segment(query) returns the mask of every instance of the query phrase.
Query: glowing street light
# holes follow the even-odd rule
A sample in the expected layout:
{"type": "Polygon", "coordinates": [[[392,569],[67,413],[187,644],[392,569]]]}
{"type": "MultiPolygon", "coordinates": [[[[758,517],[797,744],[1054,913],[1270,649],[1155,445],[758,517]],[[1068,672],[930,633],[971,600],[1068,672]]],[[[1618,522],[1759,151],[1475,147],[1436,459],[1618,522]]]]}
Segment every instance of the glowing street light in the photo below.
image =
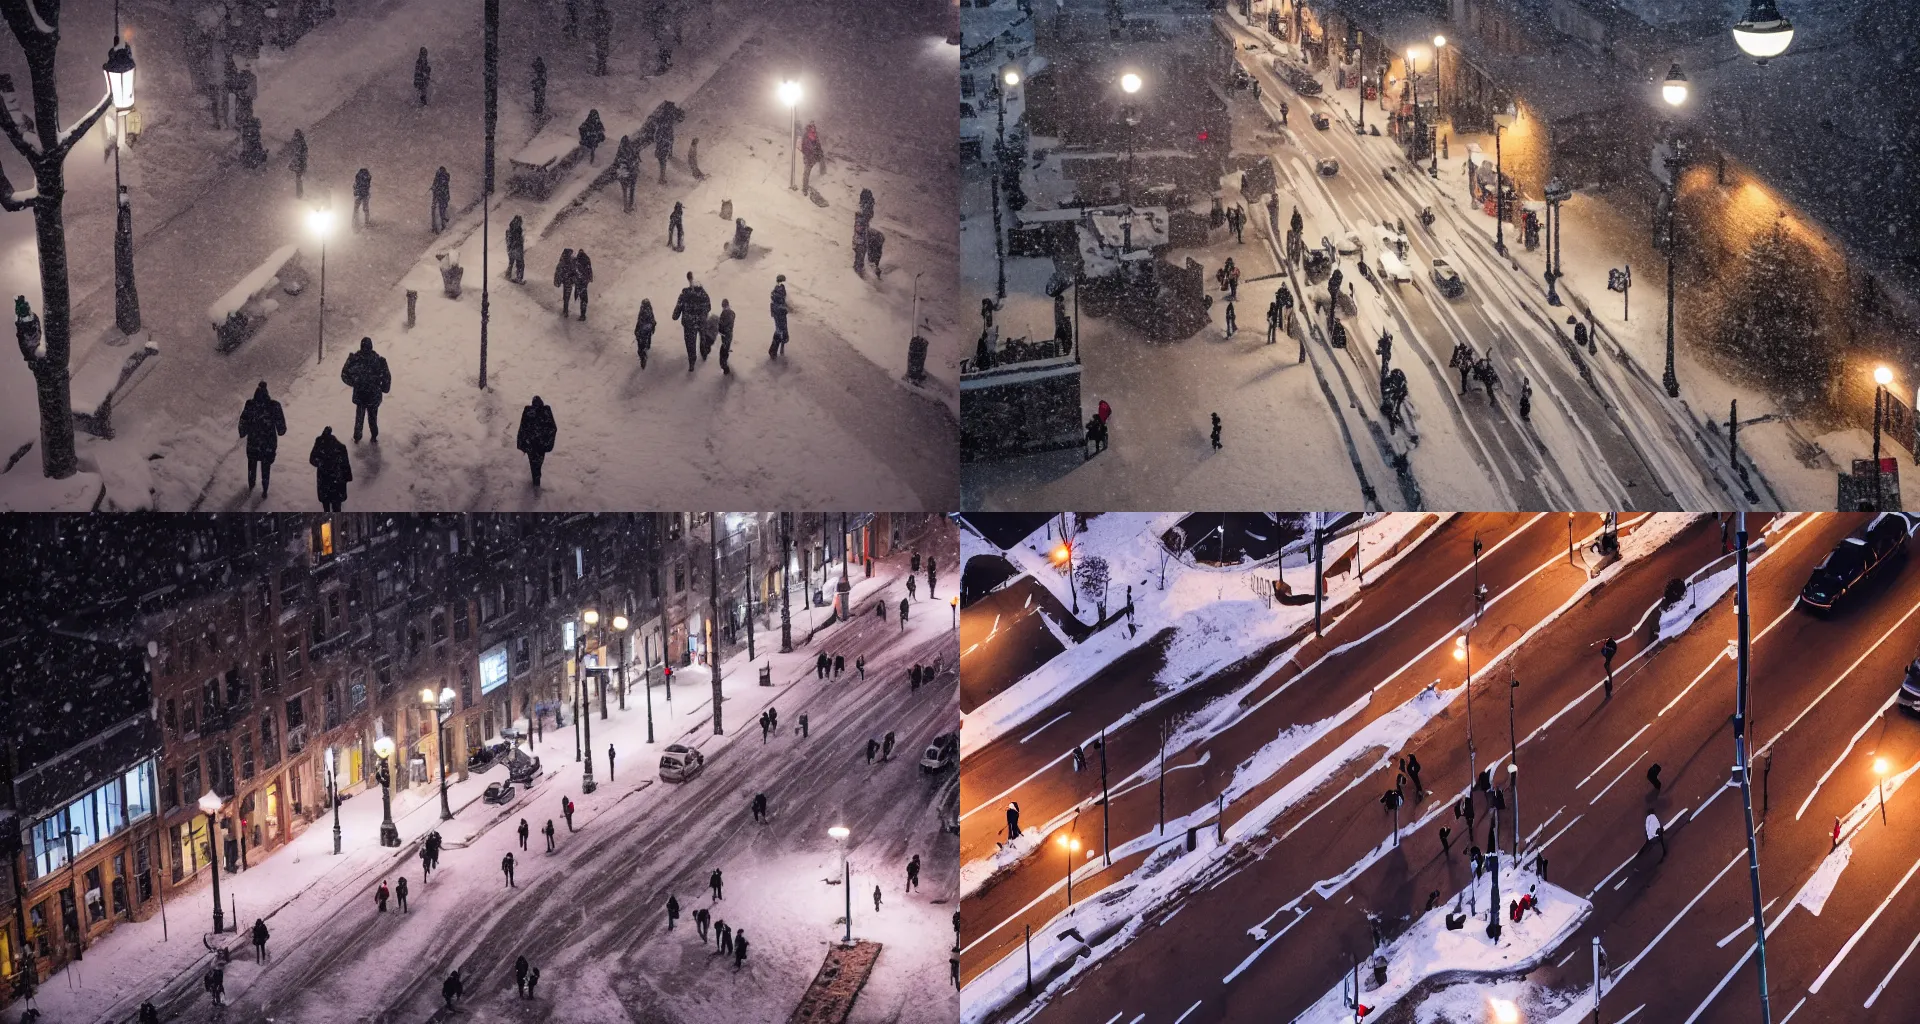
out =
{"type": "Polygon", "coordinates": [[[1073,904],[1072,885],[1072,879],[1073,855],[1083,847],[1079,840],[1062,834],[1057,841],[1063,850],[1066,869],[1067,905],[1070,910],[1073,904]]]}
{"type": "Polygon", "coordinates": [[[1139,93],[1144,83],[1139,73],[1127,72],[1120,78],[1120,84],[1126,99],[1123,108],[1123,114],[1127,127],[1127,163],[1121,198],[1125,201],[1128,195],[1133,171],[1135,136],[1138,121],[1133,108],[1133,98],[1139,93]]]}
{"type": "Polygon", "coordinates": [[[1893,378],[1892,371],[1884,365],[1875,366],[1872,375],[1876,386],[1874,398],[1874,428],[1872,453],[1873,471],[1873,510],[1880,511],[1884,503],[1881,491],[1881,437],[1884,412],[1887,406],[1887,389],[1893,378]]]}
{"type": "Polygon", "coordinates": [[[1489,1000],[1489,1013],[1492,1020],[1496,1024],[1517,1024],[1520,1020],[1520,1014],[1516,1004],[1512,1000],[1496,999],[1489,1000]]]}
{"type": "Polygon", "coordinates": [[[436,715],[436,745],[439,751],[440,771],[440,791],[442,806],[442,820],[451,820],[453,816],[450,806],[448,791],[445,725],[450,720],[456,701],[456,692],[450,687],[443,687],[437,695],[430,686],[421,690],[422,704],[436,715]]]}
{"type": "Polygon", "coordinates": [[[219,852],[220,848],[219,839],[218,816],[223,802],[216,792],[210,789],[198,799],[198,808],[208,817],[210,840],[213,911],[213,931],[217,934],[224,930],[224,918],[219,888],[219,852]]]}
{"type": "Polygon", "coordinates": [[[390,760],[396,748],[392,737],[382,736],[375,740],[374,751],[381,761],[376,770],[376,776],[382,787],[383,807],[383,821],[381,827],[381,846],[398,847],[400,843],[396,825],[391,817],[391,781],[390,760]]]}
{"type": "Polygon", "coordinates": [[[841,850],[843,871],[843,884],[845,899],[845,924],[844,943],[851,945],[851,892],[850,869],[846,848],[846,841],[850,835],[850,830],[843,826],[837,825],[829,828],[828,832],[841,850]]]}
{"type": "Polygon", "coordinates": [[[797,79],[788,78],[783,80],[778,87],[777,94],[780,102],[789,107],[791,123],[790,132],[790,190],[797,189],[796,179],[797,153],[800,139],[797,124],[797,107],[802,95],[802,87],[797,79]]]}
{"type": "Polygon", "coordinates": [[[1883,757],[1877,757],[1873,763],[1873,769],[1878,778],[1878,783],[1880,810],[1883,818],[1883,825],[1887,823],[1885,800],[1885,780],[1891,769],[1890,763],[1883,757]]]}
{"type": "Polygon", "coordinates": [[[329,799],[332,806],[333,816],[332,838],[334,855],[340,855],[342,851],[342,832],[339,813],[339,803],[334,748],[328,747],[325,752],[325,768],[329,799]]]}
{"type": "Polygon", "coordinates": [[[1684,104],[1689,94],[1688,81],[1679,64],[1676,62],[1671,65],[1669,74],[1662,84],[1661,97],[1671,106],[1677,107],[1684,104]]]}
{"type": "Polygon", "coordinates": [[[326,251],[327,241],[334,227],[334,214],[329,206],[319,206],[309,210],[306,219],[307,227],[320,242],[319,324],[317,335],[317,362],[324,362],[324,333],[326,265],[326,251]]]}
{"type": "Polygon", "coordinates": [[[1785,52],[1793,38],[1793,28],[1790,22],[1780,14],[1774,0],[1751,0],[1745,17],[1733,27],[1732,32],[1737,45],[1758,64],[1764,66],[1768,60],[1785,52]]]}
{"type": "Polygon", "coordinates": [[[959,602],[959,595],[950,596],[950,605],[952,609],[953,626],[957,629],[957,610],[959,602]]]}

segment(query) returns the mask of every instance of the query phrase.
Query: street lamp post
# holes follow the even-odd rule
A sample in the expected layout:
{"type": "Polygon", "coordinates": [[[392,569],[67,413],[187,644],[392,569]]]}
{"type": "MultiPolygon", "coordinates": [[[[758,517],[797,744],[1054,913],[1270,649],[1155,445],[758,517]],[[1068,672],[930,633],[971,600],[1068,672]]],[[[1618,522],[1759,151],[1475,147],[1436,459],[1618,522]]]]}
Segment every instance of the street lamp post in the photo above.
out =
{"type": "Polygon", "coordinates": [[[332,828],[333,850],[334,855],[340,855],[342,851],[342,831],[339,810],[339,802],[334,751],[331,746],[326,749],[325,763],[329,797],[332,808],[333,823],[332,828]]]}
{"type": "Polygon", "coordinates": [[[1877,777],[1879,804],[1884,826],[1887,822],[1885,799],[1885,780],[1890,771],[1890,765],[1885,757],[1877,757],[1873,763],[1873,769],[1877,777]]]}
{"type": "Polygon", "coordinates": [[[1557,279],[1563,275],[1563,266],[1560,255],[1560,227],[1563,221],[1561,205],[1571,195],[1571,190],[1556,176],[1548,181],[1545,196],[1548,214],[1547,233],[1547,254],[1545,275],[1548,286],[1547,300],[1549,305],[1560,306],[1562,301],[1557,290],[1557,279]]]}
{"type": "Polygon", "coordinates": [[[1766,933],[1758,860],[1758,848],[1751,797],[1751,762],[1748,746],[1748,720],[1750,651],[1749,556],[1746,512],[1736,512],[1735,548],[1736,552],[1736,707],[1733,721],[1736,749],[1734,770],[1743,798],[1744,823],[1750,887],[1751,915],[1756,940],[1756,979],[1759,989],[1762,1024],[1771,1024],[1772,1018],[1767,972],[1766,933]]]}
{"type": "Polygon", "coordinates": [[[1441,53],[1447,42],[1445,36],[1437,34],[1433,40],[1434,49],[1433,66],[1433,73],[1436,95],[1436,119],[1442,110],[1443,88],[1443,79],[1441,73],[1441,53]]]}
{"type": "Polygon", "coordinates": [[[1885,366],[1878,366],[1872,371],[1875,384],[1874,426],[1872,456],[1873,466],[1872,482],[1873,486],[1873,510],[1879,512],[1883,506],[1881,467],[1881,435],[1888,386],[1892,379],[1891,370],[1885,366]]]}
{"type": "Polygon", "coordinates": [[[383,817],[380,835],[381,846],[398,847],[400,843],[397,827],[391,815],[391,783],[390,760],[396,746],[391,737],[381,736],[375,740],[374,749],[380,760],[376,773],[382,789],[383,817]]]}
{"type": "Polygon", "coordinates": [[[952,623],[954,628],[957,629],[957,610],[959,602],[959,595],[955,595],[950,598],[950,605],[952,609],[952,623]]]}
{"type": "Polygon", "coordinates": [[[436,718],[436,743],[440,765],[440,794],[442,806],[442,820],[451,820],[453,816],[448,793],[445,727],[453,712],[456,696],[455,691],[450,687],[443,687],[437,696],[430,686],[421,690],[423,704],[436,718]]]}
{"type": "Polygon", "coordinates": [[[1073,906],[1072,879],[1073,856],[1081,847],[1081,843],[1077,838],[1061,835],[1057,841],[1063,850],[1066,870],[1067,904],[1069,911],[1073,906]]]}
{"type": "Polygon", "coordinates": [[[612,624],[617,636],[617,649],[614,659],[614,665],[616,676],[616,692],[620,710],[625,711],[625,701],[626,685],[625,681],[626,647],[627,643],[625,635],[630,623],[625,614],[617,614],[613,617],[612,624]]]}
{"type": "Polygon", "coordinates": [[[1476,750],[1474,742],[1471,710],[1472,682],[1472,675],[1470,645],[1470,632],[1463,632],[1455,639],[1454,658],[1464,663],[1465,669],[1467,740],[1470,765],[1470,779],[1478,779],[1476,750]]]}
{"type": "Polygon", "coordinates": [[[1138,121],[1132,99],[1142,89],[1143,81],[1138,73],[1128,72],[1121,77],[1120,83],[1123,91],[1127,98],[1123,103],[1123,117],[1127,127],[1127,162],[1125,171],[1121,198],[1123,202],[1128,201],[1133,173],[1135,140],[1135,134],[1138,121]]]}
{"type": "Polygon", "coordinates": [[[1496,210],[1496,241],[1494,247],[1495,251],[1503,256],[1508,253],[1504,242],[1505,198],[1505,188],[1502,151],[1502,134],[1514,122],[1516,115],[1516,109],[1510,102],[1502,111],[1494,114],[1496,134],[1496,177],[1495,188],[1496,210]]]}
{"type": "Polygon", "coordinates": [[[797,106],[802,94],[802,87],[797,79],[787,78],[782,81],[777,90],[780,101],[790,108],[790,173],[789,190],[797,190],[797,159],[800,140],[797,122],[797,106]]]}
{"type": "Polygon", "coordinates": [[[843,872],[843,885],[845,900],[845,922],[844,943],[851,945],[851,895],[850,864],[847,853],[846,842],[850,834],[849,830],[843,826],[836,825],[829,828],[829,833],[841,851],[843,872]]]}
{"type": "MultiPolygon", "coordinates": [[[[587,714],[576,713],[584,731],[582,791],[590,794],[598,788],[593,773],[594,756],[591,735],[591,693],[583,693],[587,714]]],[[[583,644],[577,653],[581,670],[577,675],[581,688],[586,685],[587,673],[584,663],[585,650],[583,644]]],[[[588,609],[582,612],[582,621],[591,629],[599,623],[598,610],[588,609]]]]}
{"type": "Polygon", "coordinates": [[[103,67],[113,106],[116,219],[115,250],[116,325],[123,334],[132,335],[141,329],[141,318],[134,274],[130,198],[121,182],[120,153],[125,138],[127,117],[134,104],[135,64],[131,49],[120,30],[118,6],[116,2],[115,15],[115,37],[103,67]]]}
{"type": "Polygon", "coordinates": [[[224,914],[221,901],[219,883],[220,868],[218,815],[222,805],[221,798],[211,789],[199,798],[198,807],[209,818],[210,854],[210,867],[212,879],[213,919],[213,931],[218,934],[224,931],[224,914]]]}
{"type": "Polygon", "coordinates": [[[317,340],[317,363],[324,361],[324,333],[326,266],[326,252],[327,240],[333,228],[334,218],[330,205],[322,205],[309,210],[307,216],[307,225],[320,242],[319,304],[317,340]]]}
{"type": "MultiPolygon", "coordinates": [[[[1677,204],[1678,180],[1681,162],[1676,139],[1664,163],[1667,173],[1667,200],[1665,217],[1666,293],[1665,362],[1663,384],[1669,396],[1676,399],[1679,395],[1679,385],[1675,368],[1675,294],[1674,269],[1677,240],[1674,230],[1674,215],[1677,204]]],[[[1662,97],[1669,106],[1677,108],[1686,101],[1689,91],[1687,79],[1676,61],[1671,65],[1669,75],[1662,87],[1662,97]]]]}

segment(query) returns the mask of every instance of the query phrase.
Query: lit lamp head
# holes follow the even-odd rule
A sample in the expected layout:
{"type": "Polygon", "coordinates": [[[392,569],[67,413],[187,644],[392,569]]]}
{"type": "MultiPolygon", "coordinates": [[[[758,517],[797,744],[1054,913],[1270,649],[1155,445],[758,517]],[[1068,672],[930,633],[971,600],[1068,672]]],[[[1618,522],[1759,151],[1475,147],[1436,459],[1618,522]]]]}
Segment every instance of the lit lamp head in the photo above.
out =
{"type": "Polygon", "coordinates": [[[1889,385],[1892,380],[1892,372],[1887,366],[1877,366],[1873,372],[1873,378],[1876,384],[1882,387],[1889,385]]]}
{"type": "Polygon", "coordinates": [[[1873,769],[1875,774],[1883,778],[1890,773],[1891,766],[1887,759],[1883,757],[1877,757],[1873,763],[1873,769]]]}
{"type": "Polygon", "coordinates": [[[1142,78],[1136,73],[1128,72],[1121,77],[1120,83],[1124,92],[1131,96],[1139,92],[1143,84],[1142,78]]]}
{"type": "Polygon", "coordinates": [[[123,113],[133,107],[135,101],[134,84],[135,62],[130,47],[123,38],[116,37],[103,67],[110,93],[113,107],[123,113]]]}
{"type": "Polygon", "coordinates": [[[1464,660],[1466,656],[1467,637],[1463,634],[1456,637],[1453,655],[1456,660],[1464,660]]]}
{"type": "Polygon", "coordinates": [[[802,96],[802,87],[797,79],[784,79],[778,87],[777,94],[781,102],[791,108],[796,107],[802,96]]]}
{"type": "Polygon", "coordinates": [[[391,737],[383,736],[376,739],[374,743],[374,749],[377,756],[384,760],[389,759],[395,751],[395,745],[391,737]]]}
{"type": "Polygon", "coordinates": [[[439,702],[443,705],[450,706],[454,703],[456,696],[454,689],[450,687],[443,687],[439,696],[439,702]]]}
{"type": "Polygon", "coordinates": [[[1058,844],[1064,849],[1070,852],[1077,852],[1082,846],[1081,842],[1076,838],[1071,838],[1062,834],[1057,840],[1058,844]]]}
{"type": "Polygon", "coordinates": [[[1689,93],[1688,81],[1679,64],[1676,62],[1671,65],[1669,74],[1663,83],[1661,93],[1664,100],[1671,106],[1678,107],[1687,100],[1689,93]]]}
{"type": "Polygon", "coordinates": [[[953,595],[955,596],[950,597],[950,605],[956,608],[959,602],[959,599],[957,595],[953,595]]]}
{"type": "Polygon", "coordinates": [[[1502,129],[1511,127],[1518,119],[1519,115],[1518,108],[1512,102],[1508,102],[1503,107],[1496,109],[1493,115],[1497,127],[1502,129]]]}
{"type": "Polygon", "coordinates": [[[629,621],[626,616],[620,614],[616,614],[611,622],[616,631],[625,631],[629,626],[629,621]]]}
{"type": "Polygon", "coordinates": [[[850,836],[850,830],[843,826],[836,825],[829,828],[828,832],[831,837],[837,841],[844,841],[850,836]]]}
{"type": "Polygon", "coordinates": [[[1435,35],[1433,42],[1436,50],[1445,46],[1446,44],[1446,38],[1442,35],[1435,35]]]}
{"type": "Polygon", "coordinates": [[[1069,556],[1069,548],[1063,544],[1056,547],[1052,553],[1052,559],[1057,564],[1064,563],[1069,556]]]}
{"type": "Polygon", "coordinates": [[[1023,79],[1018,68],[1010,65],[1002,70],[1001,81],[1005,87],[1010,88],[1018,86],[1023,79]]]}
{"type": "Polygon", "coordinates": [[[1769,59],[1785,52],[1791,42],[1793,31],[1791,23],[1780,14],[1774,0],[1751,0],[1745,17],[1732,28],[1737,46],[1758,64],[1765,65],[1769,59]]]}
{"type": "Polygon", "coordinates": [[[437,703],[434,691],[431,687],[422,688],[421,695],[422,703],[426,705],[433,705],[437,703]]]}
{"type": "Polygon", "coordinates": [[[202,812],[209,816],[216,815],[222,806],[222,800],[214,791],[209,790],[199,798],[197,805],[202,812]]]}
{"type": "Polygon", "coordinates": [[[589,626],[597,625],[599,618],[597,610],[591,609],[587,609],[582,614],[582,618],[585,624],[589,626]]]}
{"type": "Polygon", "coordinates": [[[1489,1004],[1490,1017],[1495,1024],[1519,1024],[1520,1014],[1517,1006],[1512,1000],[1498,999],[1490,999],[1489,1004]]]}
{"type": "Polygon", "coordinates": [[[317,207],[308,211],[306,219],[309,230],[319,239],[323,242],[330,236],[334,223],[334,216],[332,210],[326,207],[317,207]]]}

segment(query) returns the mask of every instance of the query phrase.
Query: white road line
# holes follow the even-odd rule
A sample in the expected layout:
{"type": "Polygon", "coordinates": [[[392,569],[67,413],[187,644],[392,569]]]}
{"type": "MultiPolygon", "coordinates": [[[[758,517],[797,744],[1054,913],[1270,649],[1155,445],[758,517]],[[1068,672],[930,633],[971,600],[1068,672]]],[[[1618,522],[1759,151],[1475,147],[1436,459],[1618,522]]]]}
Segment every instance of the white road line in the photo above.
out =
{"type": "Polygon", "coordinates": [[[1115,1024],[1124,1015],[1124,1011],[1116,1013],[1116,1014],[1105,1023],[1107,1024],[1115,1024]]]}
{"type": "Polygon", "coordinates": [[[1203,1000],[1196,1000],[1196,1002],[1185,1011],[1173,1024],[1180,1024],[1197,1009],[1202,1005],[1203,1000]]]}
{"type": "Polygon", "coordinates": [[[1809,807],[1812,800],[1873,726],[1882,722],[1886,711],[1894,705],[1897,695],[1897,691],[1885,700],[1850,739],[1846,746],[1819,778],[1796,814],[1796,820],[1800,819],[1809,807]]]}
{"type": "Polygon", "coordinates": [[[1787,1024],[1799,1010],[1799,1009],[1805,1005],[1807,1001],[1807,997],[1803,996],[1795,1005],[1791,1011],[1781,1020],[1780,1024],[1787,1024]]]}
{"type": "Polygon", "coordinates": [[[1864,1008],[1871,1008],[1875,1002],[1894,976],[1899,973],[1906,962],[1920,945],[1920,933],[1916,936],[1880,983],[1864,1003],[1864,1008]]]}
{"type": "MultiPolygon", "coordinates": [[[[1751,925],[1751,918],[1750,916],[1716,944],[1716,948],[1723,948],[1731,942],[1749,930],[1751,925]]],[[[1768,902],[1763,909],[1769,912],[1778,901],[1778,896],[1773,900],[1768,902]]],[[[1777,918],[1774,925],[1778,924],[1777,918]]],[[[1771,927],[1768,933],[1771,934],[1771,927]]]]}
{"type": "Polygon", "coordinates": [[[1575,786],[1577,791],[1590,781],[1608,764],[1632,745],[1642,735],[1650,728],[1651,722],[1642,727],[1603,761],[1596,765],[1592,772],[1575,786]]]}
{"type": "Polygon", "coordinates": [[[1620,1019],[1616,1024],[1627,1024],[1645,1009],[1646,1004],[1642,1003],[1620,1019]]]}
{"type": "Polygon", "coordinates": [[[1143,1012],[1131,1020],[1128,1024],[1140,1024],[1140,1022],[1144,1021],[1146,1015],[1143,1012]]]}
{"type": "Polygon", "coordinates": [[[1738,784],[1731,779],[1714,790],[1703,803],[1693,810],[1689,818],[1690,821],[1699,817],[1712,802],[1729,790],[1738,788],[1738,784]]]}
{"type": "Polygon", "coordinates": [[[1622,769],[1620,773],[1590,800],[1590,806],[1594,805],[1627,775],[1640,761],[1646,758],[1647,752],[1643,751],[1635,760],[1622,769]]]}
{"type": "Polygon", "coordinates": [[[1920,868],[1920,859],[1917,859],[1902,878],[1850,937],[1826,967],[1808,988],[1809,993],[1816,995],[1842,961],[1920,868]]]}
{"type": "Polygon", "coordinates": [[[1584,816],[1577,815],[1551,837],[1533,849],[1536,855],[1544,852],[1555,841],[1569,830],[1584,816]]]}
{"type": "Polygon", "coordinates": [[[1262,954],[1309,914],[1312,908],[1297,909],[1296,915],[1292,921],[1268,938],[1223,978],[1222,983],[1229,984],[1252,965],[1262,954]]]}
{"type": "Polygon", "coordinates": [[[1038,735],[1048,727],[1071,715],[1072,711],[1067,711],[1057,716],[1021,738],[1018,743],[1024,744],[1029,740],[1038,735]]]}
{"type": "Polygon", "coordinates": [[[1746,856],[1746,851],[1742,848],[1713,879],[1695,895],[1679,913],[1631,960],[1613,977],[1613,983],[1616,987],[1651,951],[1699,902],[1711,890],[1746,856]]]}

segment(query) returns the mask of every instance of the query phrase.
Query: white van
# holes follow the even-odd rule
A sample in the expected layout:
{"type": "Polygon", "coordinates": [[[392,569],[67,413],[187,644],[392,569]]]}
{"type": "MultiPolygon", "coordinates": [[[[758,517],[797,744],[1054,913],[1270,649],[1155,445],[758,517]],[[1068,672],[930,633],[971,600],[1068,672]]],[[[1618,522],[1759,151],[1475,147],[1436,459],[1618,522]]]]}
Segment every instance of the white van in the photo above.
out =
{"type": "Polygon", "coordinates": [[[682,782],[690,780],[700,773],[704,767],[704,757],[698,750],[679,744],[672,744],[663,751],[660,762],[661,780],[667,782],[682,782]]]}
{"type": "Polygon", "coordinates": [[[936,737],[925,750],[920,766],[925,772],[938,772],[952,766],[958,755],[958,734],[950,732],[936,737]]]}

